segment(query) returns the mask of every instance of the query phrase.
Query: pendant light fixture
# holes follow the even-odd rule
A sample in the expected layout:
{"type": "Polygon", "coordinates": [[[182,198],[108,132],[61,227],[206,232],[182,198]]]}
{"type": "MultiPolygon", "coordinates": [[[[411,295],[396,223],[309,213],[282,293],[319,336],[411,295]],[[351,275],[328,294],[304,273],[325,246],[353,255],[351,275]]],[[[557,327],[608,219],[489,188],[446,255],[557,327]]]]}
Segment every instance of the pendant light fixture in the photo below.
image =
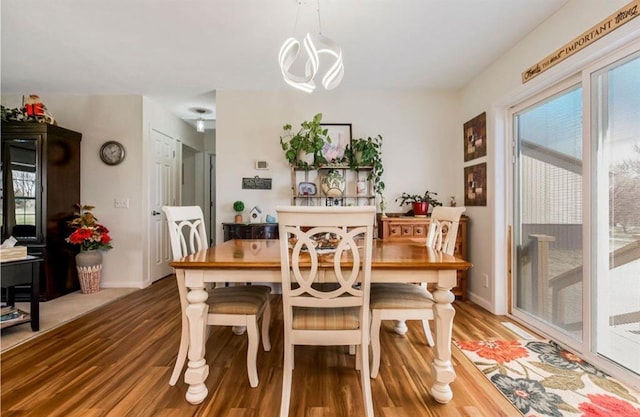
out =
{"type": "MultiPolygon", "coordinates": [[[[202,116],[209,113],[211,113],[211,110],[204,108],[198,107],[194,107],[190,109],[190,110],[198,114],[198,116],[195,123],[196,129],[197,132],[201,133],[205,132],[205,120],[202,116]]],[[[208,119],[206,120],[210,120],[212,119],[208,119]]]]}
{"type": "Polygon", "coordinates": [[[205,131],[204,119],[200,118],[196,120],[196,131],[201,133],[205,131]]]}
{"type": "MultiPolygon", "coordinates": [[[[319,0],[317,0],[318,25],[319,29],[317,36],[308,32],[303,39],[304,53],[307,59],[304,68],[304,75],[293,74],[291,68],[300,56],[300,42],[294,37],[287,38],[281,47],[278,58],[281,71],[284,81],[288,84],[307,93],[313,92],[316,87],[315,78],[319,71],[322,57],[324,64],[329,66],[322,77],[321,82],[325,89],[330,90],[338,86],[342,80],[344,72],[341,49],[332,39],[322,35],[319,0]]],[[[297,24],[301,4],[299,0],[294,31],[297,24]]]]}

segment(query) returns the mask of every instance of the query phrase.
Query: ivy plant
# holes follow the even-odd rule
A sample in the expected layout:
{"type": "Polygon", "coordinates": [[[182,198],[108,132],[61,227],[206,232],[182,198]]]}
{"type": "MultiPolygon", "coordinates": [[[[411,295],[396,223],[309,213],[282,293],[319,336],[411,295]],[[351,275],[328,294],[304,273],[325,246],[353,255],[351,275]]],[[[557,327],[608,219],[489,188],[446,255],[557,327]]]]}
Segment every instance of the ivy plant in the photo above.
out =
{"type": "Polygon", "coordinates": [[[359,167],[371,167],[367,180],[372,181],[375,193],[381,196],[385,188],[385,184],[382,180],[382,175],[384,171],[382,160],[382,136],[378,134],[374,137],[361,138],[352,140],[350,145],[348,145],[345,153],[348,158],[350,169],[356,169],[359,167]]]}
{"type": "Polygon", "coordinates": [[[332,142],[328,136],[328,129],[321,127],[322,113],[314,115],[312,120],[302,122],[299,130],[294,133],[291,124],[285,124],[283,127],[284,133],[280,138],[280,144],[287,160],[291,166],[308,169],[319,166],[327,162],[322,154],[322,150],[325,143],[332,142]],[[313,164],[299,159],[299,154],[302,152],[313,155],[313,164]]]}

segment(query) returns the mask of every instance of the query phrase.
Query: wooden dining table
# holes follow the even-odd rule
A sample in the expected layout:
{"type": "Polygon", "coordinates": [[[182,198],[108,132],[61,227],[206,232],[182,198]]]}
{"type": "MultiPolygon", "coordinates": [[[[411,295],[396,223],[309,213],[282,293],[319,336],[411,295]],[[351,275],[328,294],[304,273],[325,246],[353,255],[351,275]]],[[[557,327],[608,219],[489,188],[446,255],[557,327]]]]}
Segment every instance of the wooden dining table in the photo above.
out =
{"type": "MultiPolygon", "coordinates": [[[[205,359],[206,329],[208,306],[206,302],[208,297],[207,288],[208,283],[281,283],[280,249],[279,240],[230,240],[169,263],[179,278],[183,277],[188,290],[186,314],[189,324],[189,337],[188,366],[183,380],[189,385],[185,398],[192,404],[200,404],[209,393],[205,383],[210,368],[205,359]]],[[[440,403],[448,403],[454,397],[450,385],[455,380],[455,373],[451,361],[452,328],[455,311],[452,305],[455,297],[451,290],[456,284],[456,271],[469,269],[473,265],[465,260],[426,247],[424,242],[393,242],[378,239],[374,240],[371,278],[373,283],[408,282],[424,282],[433,284],[435,335],[435,355],[431,367],[436,379],[429,392],[440,403]]],[[[345,266],[349,263],[349,259],[344,259],[345,266]]]]}

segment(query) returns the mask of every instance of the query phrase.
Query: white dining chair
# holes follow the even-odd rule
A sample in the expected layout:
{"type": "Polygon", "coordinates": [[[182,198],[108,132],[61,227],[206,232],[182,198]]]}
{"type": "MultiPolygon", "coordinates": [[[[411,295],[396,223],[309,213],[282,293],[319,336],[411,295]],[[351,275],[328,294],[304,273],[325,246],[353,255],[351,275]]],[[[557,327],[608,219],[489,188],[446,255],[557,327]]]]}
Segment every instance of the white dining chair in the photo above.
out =
{"type": "MultiPolygon", "coordinates": [[[[372,285],[370,303],[372,319],[371,324],[371,336],[372,356],[371,377],[376,378],[379,372],[380,360],[380,329],[382,320],[395,320],[399,321],[414,320],[421,320],[424,333],[429,346],[434,346],[434,341],[429,325],[429,320],[433,320],[433,308],[434,300],[425,283],[381,283],[372,285]]],[[[465,207],[435,207],[432,212],[426,240],[426,246],[450,254],[454,253],[456,240],[460,217],[466,209],[465,207]]]]}
{"type": "Polygon", "coordinates": [[[339,345],[356,345],[356,368],[360,371],[365,417],[373,417],[373,410],[369,372],[368,346],[369,312],[368,304],[371,275],[373,235],[373,226],[375,219],[375,207],[309,207],[288,206],[275,208],[278,215],[283,294],[284,338],[284,357],[282,395],[280,417],[288,417],[294,366],[294,345],[334,346],[339,345]],[[351,265],[341,265],[341,259],[352,259],[351,265]]]}
{"type": "MultiPolygon", "coordinates": [[[[269,351],[271,347],[269,333],[271,310],[269,301],[271,288],[267,286],[253,285],[243,286],[220,287],[209,289],[207,326],[246,326],[248,338],[247,359],[247,370],[250,386],[258,387],[258,377],[256,360],[259,341],[258,321],[262,318],[262,344],[265,351],[269,351]]],[[[207,236],[202,211],[199,206],[165,206],[161,208],[166,216],[169,230],[173,259],[179,259],[187,255],[208,248],[207,236]]],[[[175,365],[170,380],[170,385],[175,385],[183,369],[188,352],[189,340],[189,323],[185,313],[188,305],[187,296],[187,289],[183,274],[176,273],[176,279],[178,287],[181,307],[182,327],[180,343],[175,365]]]]}

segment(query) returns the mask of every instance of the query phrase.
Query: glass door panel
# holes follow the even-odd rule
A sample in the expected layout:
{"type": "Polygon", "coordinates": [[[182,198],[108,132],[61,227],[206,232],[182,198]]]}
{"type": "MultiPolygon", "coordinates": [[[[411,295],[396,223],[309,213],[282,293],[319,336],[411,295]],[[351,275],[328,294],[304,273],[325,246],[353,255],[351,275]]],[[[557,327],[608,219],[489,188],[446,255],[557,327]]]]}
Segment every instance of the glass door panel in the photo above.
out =
{"type": "Polygon", "coordinates": [[[3,165],[3,186],[2,239],[12,236],[19,240],[36,240],[39,234],[38,208],[40,204],[39,199],[40,194],[37,179],[37,140],[25,139],[3,139],[3,150],[4,156],[3,165]]]}
{"type": "Polygon", "coordinates": [[[515,246],[514,308],[520,313],[552,327],[574,339],[581,340],[582,336],[583,256],[582,249],[583,236],[582,149],[582,87],[574,86],[543,101],[539,102],[516,113],[514,119],[514,239],[515,246]]]}
{"type": "Polygon", "coordinates": [[[593,220],[595,237],[591,248],[594,253],[593,300],[592,320],[594,328],[592,346],[594,352],[640,375],[640,276],[640,55],[636,55],[616,63],[592,75],[592,102],[594,118],[594,179],[593,220]]]}

